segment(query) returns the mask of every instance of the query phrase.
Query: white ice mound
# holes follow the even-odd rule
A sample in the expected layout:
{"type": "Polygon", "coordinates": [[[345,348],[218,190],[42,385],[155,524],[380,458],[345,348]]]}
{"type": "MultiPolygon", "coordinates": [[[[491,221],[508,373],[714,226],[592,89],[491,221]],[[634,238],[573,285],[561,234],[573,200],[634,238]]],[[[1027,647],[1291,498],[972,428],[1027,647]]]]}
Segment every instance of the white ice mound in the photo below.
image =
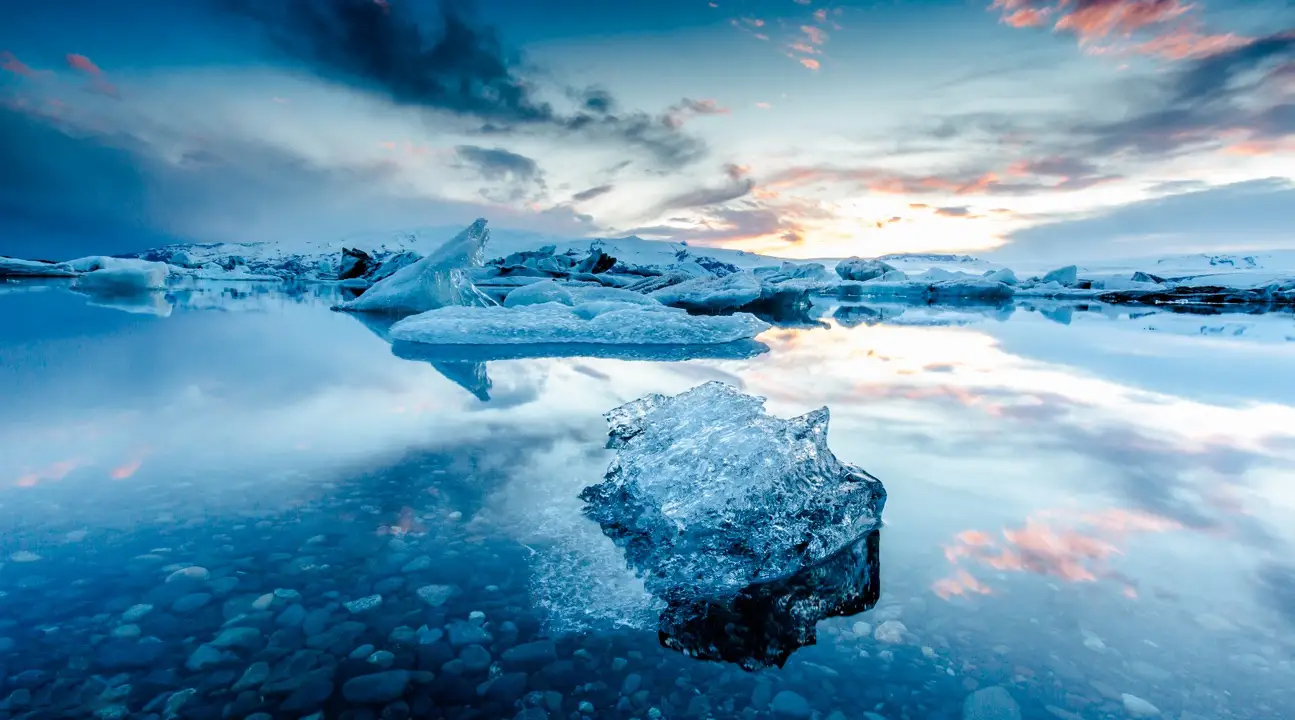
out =
{"type": "Polygon", "coordinates": [[[126,295],[164,289],[171,267],[165,263],[132,259],[93,257],[69,261],[67,265],[83,273],[75,280],[75,288],[92,293],[115,295],[126,295]]]}
{"type": "Polygon", "coordinates": [[[765,414],[762,400],[720,382],[710,382],[673,397],[651,394],[608,412],[609,447],[619,450],[602,482],[581,492],[587,514],[601,525],[605,533],[625,547],[627,563],[643,577],[647,588],[660,596],[724,597],[754,583],[785,577],[828,558],[878,525],[887,495],[880,481],[858,467],[841,463],[827,447],[829,413],[826,407],[788,420],[765,414]]]}
{"type": "Polygon", "coordinates": [[[685,311],[656,304],[646,305],[614,301],[590,301],[573,307],[554,302],[513,307],[480,307],[458,306],[441,308],[404,319],[392,326],[390,336],[393,340],[442,345],[552,344],[681,345],[723,344],[754,337],[771,326],[752,315],[741,313],[730,316],[692,316],[685,311]]]}
{"type": "Polygon", "coordinates": [[[366,291],[359,298],[338,305],[337,309],[350,311],[398,314],[411,314],[449,306],[492,306],[495,302],[483,294],[473,285],[467,273],[468,268],[483,266],[484,250],[489,237],[485,219],[479,219],[470,226],[425,258],[401,268],[366,291]]]}
{"type": "Polygon", "coordinates": [[[759,300],[762,294],[762,284],[756,276],[748,272],[741,271],[718,277],[708,275],[689,280],[651,292],[649,296],[663,304],[693,310],[714,312],[737,309],[759,300]]]}

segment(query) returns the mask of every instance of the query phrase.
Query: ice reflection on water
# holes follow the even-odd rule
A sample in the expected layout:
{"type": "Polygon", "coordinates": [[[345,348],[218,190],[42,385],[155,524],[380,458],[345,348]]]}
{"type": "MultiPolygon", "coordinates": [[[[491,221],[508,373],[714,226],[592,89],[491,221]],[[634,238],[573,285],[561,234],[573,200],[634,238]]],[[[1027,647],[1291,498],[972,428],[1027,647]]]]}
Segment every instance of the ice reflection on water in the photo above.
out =
{"type": "Polygon", "coordinates": [[[0,556],[0,668],[10,716],[64,697],[54,716],[76,716],[122,705],[141,718],[155,698],[193,687],[182,714],[200,718],[285,710],[290,693],[244,693],[230,689],[255,658],[276,665],[309,649],[307,674],[332,666],[337,688],[320,706],[332,717],[346,708],[341,681],[374,668],[347,656],[364,643],[392,650],[394,667],[432,670],[394,703],[448,717],[511,717],[527,704],[564,717],[590,701],[598,717],[767,715],[771,695],[793,690],[823,716],[958,717],[966,693],[992,684],[1007,687],[1029,717],[1125,717],[1124,693],[1148,700],[1170,717],[1280,717],[1295,705],[1295,571],[1290,562],[1295,512],[1295,326],[1290,315],[1194,315],[1054,307],[955,311],[897,307],[833,308],[759,338],[770,351],[665,361],[614,357],[404,357],[356,318],[329,312],[319,291],[199,286],[163,297],[168,313],[131,312],[50,286],[44,289],[0,287],[0,556]],[[576,493],[606,469],[603,411],[648,392],[676,393],[715,378],[769,398],[769,411],[786,416],[829,405],[832,449],[885,481],[890,494],[881,546],[882,595],[874,610],[818,624],[816,645],[795,652],[785,666],[752,673],[663,650],[655,634],[663,608],[626,569],[618,550],[580,512],[576,493]],[[196,671],[185,666],[195,650],[257,598],[278,588],[297,590],[305,611],[331,610],[320,639],[278,618],[294,601],[276,600],[260,646],[196,671]],[[452,660],[463,648],[406,640],[399,626],[454,627],[474,610],[484,611],[495,671],[452,660]],[[135,631],[162,639],[164,650],[133,665],[106,664],[135,631]],[[556,638],[555,654],[529,664],[503,659],[507,646],[556,638]],[[203,588],[178,588],[162,567],[208,567],[212,577],[203,588]],[[338,606],[381,588],[383,607],[354,619],[338,606]],[[456,588],[442,606],[428,607],[413,591],[430,583],[456,588]],[[157,607],[132,630],[119,614],[139,602],[157,607]]]}

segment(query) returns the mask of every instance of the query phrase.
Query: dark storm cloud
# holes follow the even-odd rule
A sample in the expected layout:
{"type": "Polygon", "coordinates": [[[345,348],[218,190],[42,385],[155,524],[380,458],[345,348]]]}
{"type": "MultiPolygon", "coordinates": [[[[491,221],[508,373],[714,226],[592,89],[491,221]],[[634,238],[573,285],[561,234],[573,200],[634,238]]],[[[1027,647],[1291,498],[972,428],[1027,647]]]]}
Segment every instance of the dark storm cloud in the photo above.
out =
{"type": "Polygon", "coordinates": [[[380,3],[369,0],[228,0],[231,7],[262,23],[270,40],[284,51],[308,64],[316,74],[345,83],[361,84],[386,95],[399,104],[448,110],[504,122],[542,120],[552,116],[552,108],[532,98],[533,90],[516,73],[493,30],[470,23],[461,7],[451,2],[441,4],[438,22],[433,29],[421,27],[402,4],[380,3]]]}
{"type": "Polygon", "coordinates": [[[698,159],[706,150],[700,141],[681,132],[666,116],[657,117],[638,111],[618,112],[616,100],[600,87],[568,92],[579,109],[567,114],[536,98],[536,89],[519,74],[520,61],[506,52],[493,29],[471,21],[465,1],[443,0],[436,21],[421,24],[404,3],[376,2],[372,0],[219,0],[261,26],[275,47],[301,62],[320,77],[383,95],[400,105],[452,113],[482,120],[482,133],[551,132],[561,134],[578,133],[595,140],[618,142],[644,151],[664,166],[679,167],[698,159]]]}
{"type": "Polygon", "coordinates": [[[543,172],[533,159],[501,148],[486,148],[462,144],[455,149],[460,160],[473,169],[483,179],[496,182],[500,186],[481,188],[481,195],[490,201],[506,203],[528,198],[535,200],[541,199],[547,191],[543,172]]]}
{"type": "Polygon", "coordinates": [[[528,157],[499,148],[485,148],[462,144],[455,149],[458,157],[473,166],[485,177],[492,179],[513,179],[527,181],[542,179],[543,174],[535,160],[528,157]]]}

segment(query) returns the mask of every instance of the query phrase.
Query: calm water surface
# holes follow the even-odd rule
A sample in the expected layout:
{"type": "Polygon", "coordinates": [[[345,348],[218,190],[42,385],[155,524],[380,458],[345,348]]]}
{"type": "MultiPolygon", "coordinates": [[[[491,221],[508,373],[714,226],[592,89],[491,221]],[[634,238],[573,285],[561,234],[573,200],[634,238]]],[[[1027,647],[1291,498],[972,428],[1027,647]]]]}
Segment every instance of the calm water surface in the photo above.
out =
{"type": "Polygon", "coordinates": [[[769,350],[669,362],[602,358],[423,357],[385,342],[383,325],[328,311],[331,291],[207,286],[127,302],[88,299],[56,286],[10,285],[0,294],[0,717],[355,718],[961,718],[1295,718],[1295,322],[1289,314],[1209,316],[1053,306],[977,311],[869,306],[830,307],[759,338],[769,350]],[[649,392],[675,393],[717,379],[768,398],[769,411],[786,416],[828,405],[834,453],[882,478],[889,492],[884,525],[861,570],[879,573],[880,598],[868,612],[819,621],[816,638],[779,666],[752,671],[663,648],[657,627],[663,604],[642,590],[617,547],[580,513],[579,489],[600,479],[610,459],[601,412],[649,392]]]}

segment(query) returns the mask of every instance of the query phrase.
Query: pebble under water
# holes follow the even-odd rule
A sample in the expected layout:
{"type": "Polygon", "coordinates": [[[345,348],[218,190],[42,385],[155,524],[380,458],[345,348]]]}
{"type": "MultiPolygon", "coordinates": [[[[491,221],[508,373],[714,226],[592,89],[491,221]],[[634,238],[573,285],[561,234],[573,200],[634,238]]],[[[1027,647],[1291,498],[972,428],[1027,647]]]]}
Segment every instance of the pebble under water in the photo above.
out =
{"type": "Polygon", "coordinates": [[[57,288],[0,294],[0,334],[1,384],[14,390],[0,424],[0,718],[527,718],[814,718],[833,720],[1295,718],[1295,572],[1289,562],[1295,432],[1295,388],[1279,379],[1295,345],[1175,335],[1150,349],[1154,378],[1134,376],[1107,362],[1115,333],[1148,333],[1127,316],[1061,324],[1038,313],[942,316],[904,327],[892,308],[884,321],[852,328],[826,316],[821,327],[774,329],[761,356],[676,362],[567,358],[502,360],[451,369],[398,357],[359,321],[327,311],[328,296],[221,290],[160,317],[91,306],[57,288]],[[826,404],[832,408],[831,447],[882,479],[890,492],[885,525],[829,570],[752,594],[727,620],[723,608],[671,607],[647,594],[575,496],[607,469],[603,411],[647,392],[674,393],[714,378],[770,398],[769,411],[785,417],[826,404]],[[1266,383],[1218,388],[1196,379],[1230,355],[1266,383]],[[813,608],[799,625],[776,599],[795,595],[813,608]],[[1038,348],[1072,341],[1069,358],[1038,348]]]}

